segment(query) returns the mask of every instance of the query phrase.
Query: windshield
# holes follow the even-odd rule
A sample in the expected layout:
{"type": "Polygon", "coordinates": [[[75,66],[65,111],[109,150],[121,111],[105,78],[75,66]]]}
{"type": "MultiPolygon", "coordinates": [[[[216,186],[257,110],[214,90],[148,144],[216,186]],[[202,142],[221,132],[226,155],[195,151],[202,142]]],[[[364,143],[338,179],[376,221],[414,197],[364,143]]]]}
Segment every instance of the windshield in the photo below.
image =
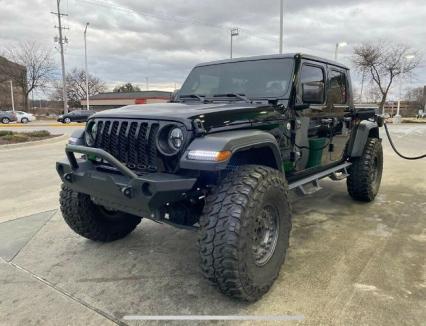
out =
{"type": "Polygon", "coordinates": [[[285,98],[287,94],[292,77],[293,67],[293,59],[287,58],[269,59],[263,60],[234,62],[195,67],[188,76],[181,89],[180,96],[191,95],[196,95],[210,97],[220,94],[229,94],[231,93],[244,95],[249,98],[285,98]]]}

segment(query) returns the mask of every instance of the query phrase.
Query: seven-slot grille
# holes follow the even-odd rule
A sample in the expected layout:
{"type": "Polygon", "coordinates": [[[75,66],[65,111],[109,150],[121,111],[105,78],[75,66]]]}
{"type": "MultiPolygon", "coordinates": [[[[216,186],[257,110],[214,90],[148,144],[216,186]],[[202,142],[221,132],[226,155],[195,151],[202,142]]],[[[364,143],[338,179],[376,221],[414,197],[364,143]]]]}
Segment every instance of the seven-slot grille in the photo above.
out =
{"type": "Polygon", "coordinates": [[[94,147],[105,150],[132,169],[138,170],[142,172],[155,172],[159,170],[162,165],[159,157],[157,156],[156,139],[159,127],[159,123],[155,121],[141,120],[143,121],[127,120],[119,120],[97,119],[97,134],[94,147]]]}

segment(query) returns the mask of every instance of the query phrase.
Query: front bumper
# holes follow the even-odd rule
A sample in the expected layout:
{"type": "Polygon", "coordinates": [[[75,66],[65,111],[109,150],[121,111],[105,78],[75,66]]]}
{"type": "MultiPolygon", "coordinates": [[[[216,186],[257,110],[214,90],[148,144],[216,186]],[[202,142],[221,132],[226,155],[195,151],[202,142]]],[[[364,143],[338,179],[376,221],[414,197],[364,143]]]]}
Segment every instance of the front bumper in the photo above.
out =
{"type": "Polygon", "coordinates": [[[187,193],[193,189],[196,182],[196,178],[190,178],[172,174],[158,173],[149,173],[139,176],[132,171],[107,152],[100,149],[68,144],[66,147],[66,153],[68,160],[60,161],[56,163],[56,168],[59,175],[65,185],[75,191],[90,195],[93,201],[98,204],[106,207],[139,216],[151,217],[154,211],[168,203],[176,202],[187,198],[187,193]],[[88,160],[75,158],[75,153],[79,153],[98,157],[106,161],[116,169],[114,172],[106,172],[102,170],[94,163],[88,160]]]}

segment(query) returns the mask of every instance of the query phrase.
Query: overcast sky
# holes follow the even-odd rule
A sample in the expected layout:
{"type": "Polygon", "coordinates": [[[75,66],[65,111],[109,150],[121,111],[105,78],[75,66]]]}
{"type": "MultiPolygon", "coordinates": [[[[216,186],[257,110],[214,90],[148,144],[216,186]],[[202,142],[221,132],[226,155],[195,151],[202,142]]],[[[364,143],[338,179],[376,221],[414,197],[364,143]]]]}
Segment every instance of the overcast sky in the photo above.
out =
{"type": "MultiPolygon", "coordinates": [[[[84,53],[83,32],[85,23],[89,21],[88,38],[89,71],[99,77],[111,87],[118,83],[129,82],[135,83],[144,89],[146,78],[149,78],[150,89],[173,89],[175,84],[179,87],[192,66],[200,62],[221,59],[229,57],[229,28],[240,27],[240,35],[234,40],[234,57],[278,53],[279,0],[129,0],[61,0],[61,10],[70,16],[64,18],[65,25],[70,28],[65,34],[69,40],[65,56],[67,69],[84,67],[84,53]]],[[[345,41],[349,44],[340,50],[340,60],[349,65],[351,52],[354,46],[364,41],[381,39],[404,43],[426,54],[426,0],[403,1],[393,0],[285,0],[284,33],[284,52],[302,52],[332,58],[336,42],[345,41]]],[[[58,19],[49,12],[56,11],[56,0],[0,0],[0,47],[7,47],[20,41],[35,40],[54,48],[55,25],[58,19]]],[[[424,63],[409,83],[413,85],[426,85],[426,69],[424,63]]],[[[59,66],[59,52],[53,49],[55,57],[59,66]]],[[[360,77],[354,76],[356,86],[360,77]]]]}

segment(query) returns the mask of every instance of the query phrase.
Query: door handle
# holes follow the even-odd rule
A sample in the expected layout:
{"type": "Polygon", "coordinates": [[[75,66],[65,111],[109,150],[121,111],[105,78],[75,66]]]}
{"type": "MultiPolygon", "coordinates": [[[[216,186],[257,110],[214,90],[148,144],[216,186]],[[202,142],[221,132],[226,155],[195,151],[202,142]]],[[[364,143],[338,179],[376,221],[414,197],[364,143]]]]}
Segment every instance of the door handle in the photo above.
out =
{"type": "Polygon", "coordinates": [[[324,125],[331,125],[334,121],[334,119],[330,118],[323,118],[322,120],[321,118],[321,123],[324,125]]]}
{"type": "Polygon", "coordinates": [[[349,109],[351,107],[348,105],[343,105],[333,104],[333,109],[341,109],[345,110],[345,111],[349,109]]]}
{"type": "Polygon", "coordinates": [[[311,110],[316,111],[322,111],[326,108],[325,107],[324,105],[311,105],[310,108],[311,110]]]}

